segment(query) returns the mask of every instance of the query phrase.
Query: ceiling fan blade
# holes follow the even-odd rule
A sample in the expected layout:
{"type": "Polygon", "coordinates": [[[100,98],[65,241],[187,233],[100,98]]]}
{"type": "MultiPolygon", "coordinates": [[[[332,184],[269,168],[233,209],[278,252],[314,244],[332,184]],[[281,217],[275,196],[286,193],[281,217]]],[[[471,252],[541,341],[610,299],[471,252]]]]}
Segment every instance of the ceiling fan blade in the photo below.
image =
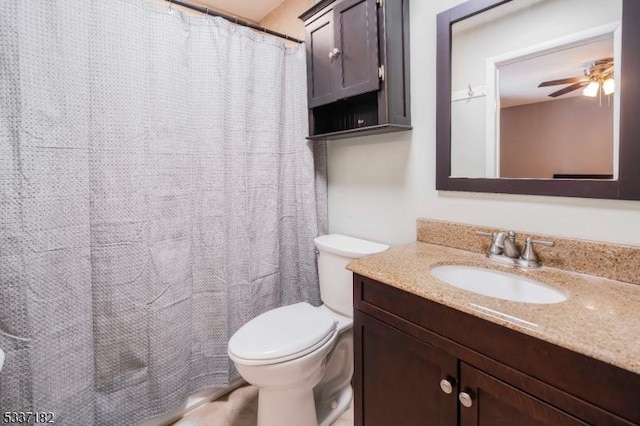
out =
{"type": "Polygon", "coordinates": [[[554,98],[568,93],[577,90],[586,86],[589,84],[589,81],[581,81],[549,94],[548,96],[554,98]]]}
{"type": "Polygon", "coordinates": [[[544,87],[558,85],[575,83],[583,81],[587,78],[584,77],[573,77],[569,78],[561,79],[557,80],[547,81],[540,83],[538,87],[544,87]]]}

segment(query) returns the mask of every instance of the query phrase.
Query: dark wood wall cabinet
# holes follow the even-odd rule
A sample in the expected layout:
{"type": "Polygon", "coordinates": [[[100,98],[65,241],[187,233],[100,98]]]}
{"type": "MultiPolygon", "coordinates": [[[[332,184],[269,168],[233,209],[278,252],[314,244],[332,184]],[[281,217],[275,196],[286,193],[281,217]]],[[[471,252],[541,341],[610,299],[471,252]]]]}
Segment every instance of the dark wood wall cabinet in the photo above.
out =
{"type": "Polygon", "coordinates": [[[409,0],[322,0],[300,16],[306,27],[307,74],[310,139],[333,139],[410,129],[409,32],[409,0]]]}
{"type": "Polygon", "coordinates": [[[450,426],[489,425],[493,426],[640,425],[640,376],[633,373],[414,295],[354,273],[355,403],[355,426],[417,425],[450,426]]]}

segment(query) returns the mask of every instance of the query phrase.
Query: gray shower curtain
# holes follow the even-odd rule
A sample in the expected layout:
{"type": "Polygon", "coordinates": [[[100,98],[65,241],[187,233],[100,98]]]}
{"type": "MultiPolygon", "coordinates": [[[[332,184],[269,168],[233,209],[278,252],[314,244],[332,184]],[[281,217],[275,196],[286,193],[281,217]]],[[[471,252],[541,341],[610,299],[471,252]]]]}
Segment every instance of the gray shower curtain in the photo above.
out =
{"type": "Polygon", "coordinates": [[[138,0],[4,0],[0,6],[0,345],[8,355],[0,377],[0,411],[52,411],[57,425],[132,424],[175,408],[193,391],[225,384],[237,374],[226,354],[227,339],[241,325],[262,311],[303,300],[318,305],[319,293],[312,239],[326,229],[325,147],[306,142],[306,94],[304,49],[285,49],[280,41],[212,18],[188,17],[164,4],[138,0]]]}

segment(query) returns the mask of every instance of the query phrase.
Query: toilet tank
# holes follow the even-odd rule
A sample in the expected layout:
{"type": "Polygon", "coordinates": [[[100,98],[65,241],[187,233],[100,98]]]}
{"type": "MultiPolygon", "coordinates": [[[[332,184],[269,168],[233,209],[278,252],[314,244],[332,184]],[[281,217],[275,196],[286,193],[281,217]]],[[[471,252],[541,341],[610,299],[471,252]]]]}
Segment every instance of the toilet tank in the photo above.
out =
{"type": "Polygon", "coordinates": [[[318,269],[321,299],[328,308],[348,317],[353,317],[353,273],[345,268],[351,260],[388,250],[389,246],[384,244],[377,243],[338,234],[331,234],[315,238],[314,242],[318,252],[318,269]]]}

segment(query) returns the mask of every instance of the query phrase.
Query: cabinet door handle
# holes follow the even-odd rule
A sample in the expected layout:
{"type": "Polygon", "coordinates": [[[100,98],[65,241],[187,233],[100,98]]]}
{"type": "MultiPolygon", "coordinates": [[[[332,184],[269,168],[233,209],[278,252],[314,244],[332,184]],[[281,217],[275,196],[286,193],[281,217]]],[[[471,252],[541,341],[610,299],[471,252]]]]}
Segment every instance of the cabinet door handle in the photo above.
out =
{"type": "Polygon", "coordinates": [[[334,48],[330,53],[329,51],[329,58],[332,60],[336,58],[340,54],[340,50],[338,48],[334,48]]]}
{"type": "Polygon", "coordinates": [[[471,396],[466,392],[461,392],[459,395],[459,400],[462,405],[467,408],[471,408],[473,404],[473,400],[471,396]]]}
{"type": "Polygon", "coordinates": [[[453,391],[453,385],[450,381],[446,379],[442,379],[440,382],[440,387],[442,391],[446,394],[451,394],[453,391]]]}

